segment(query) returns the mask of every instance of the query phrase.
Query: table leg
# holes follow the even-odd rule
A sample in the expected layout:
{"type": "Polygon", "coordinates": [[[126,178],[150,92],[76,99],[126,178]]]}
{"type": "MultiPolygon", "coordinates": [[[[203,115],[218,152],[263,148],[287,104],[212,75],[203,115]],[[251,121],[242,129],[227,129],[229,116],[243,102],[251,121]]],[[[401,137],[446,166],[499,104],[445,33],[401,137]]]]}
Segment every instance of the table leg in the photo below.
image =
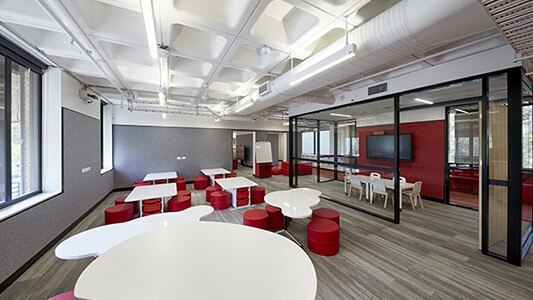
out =
{"type": "Polygon", "coordinates": [[[142,217],[143,215],[142,204],[142,200],[139,200],[139,217],[142,217]]]}
{"type": "Polygon", "coordinates": [[[303,249],[303,245],[296,239],[288,229],[287,220],[286,222],[287,218],[284,214],[283,217],[283,229],[276,232],[277,233],[279,234],[284,233],[300,247],[303,249]]]}
{"type": "Polygon", "coordinates": [[[210,185],[214,186],[215,184],[215,176],[214,175],[210,175],[211,182],[212,184],[210,185]]]}

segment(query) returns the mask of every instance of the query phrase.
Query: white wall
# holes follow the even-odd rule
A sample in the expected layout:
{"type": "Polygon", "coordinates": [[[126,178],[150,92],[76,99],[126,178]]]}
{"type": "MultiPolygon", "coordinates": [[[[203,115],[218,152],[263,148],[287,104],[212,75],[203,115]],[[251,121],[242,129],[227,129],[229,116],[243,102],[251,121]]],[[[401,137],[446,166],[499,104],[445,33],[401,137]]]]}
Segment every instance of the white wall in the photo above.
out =
{"type": "Polygon", "coordinates": [[[167,114],[167,118],[163,119],[161,113],[143,112],[130,112],[126,107],[122,108],[116,104],[114,107],[114,113],[113,124],[122,125],[137,125],[150,126],[173,127],[207,128],[247,130],[262,130],[285,131],[289,130],[287,126],[283,126],[283,122],[279,121],[257,121],[253,122],[239,121],[228,121],[222,120],[216,123],[213,118],[199,116],[172,114],[167,114]]]}

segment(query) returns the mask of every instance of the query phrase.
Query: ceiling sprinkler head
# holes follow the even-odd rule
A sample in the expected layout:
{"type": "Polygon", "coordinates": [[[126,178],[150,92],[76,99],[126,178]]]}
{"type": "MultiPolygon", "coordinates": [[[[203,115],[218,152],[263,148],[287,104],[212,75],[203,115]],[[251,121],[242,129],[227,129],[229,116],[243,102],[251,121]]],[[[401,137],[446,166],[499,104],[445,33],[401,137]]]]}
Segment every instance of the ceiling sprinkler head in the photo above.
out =
{"type": "Polygon", "coordinates": [[[264,56],[268,55],[270,54],[272,50],[273,49],[266,45],[265,45],[260,48],[259,49],[259,53],[264,56]]]}

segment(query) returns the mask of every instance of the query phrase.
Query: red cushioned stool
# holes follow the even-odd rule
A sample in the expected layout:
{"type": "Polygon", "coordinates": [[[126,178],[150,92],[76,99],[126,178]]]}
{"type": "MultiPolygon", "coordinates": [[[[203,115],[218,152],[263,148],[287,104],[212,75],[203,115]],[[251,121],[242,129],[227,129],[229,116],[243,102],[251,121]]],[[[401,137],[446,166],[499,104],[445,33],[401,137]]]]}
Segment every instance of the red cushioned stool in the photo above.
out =
{"type": "Polygon", "coordinates": [[[152,184],[148,181],[138,180],[136,180],[133,185],[133,187],[142,186],[149,185],[152,184]]]}
{"type": "Polygon", "coordinates": [[[284,229],[283,227],[284,217],[282,213],[280,208],[273,206],[267,204],[265,207],[266,212],[268,213],[269,219],[269,224],[270,230],[274,231],[278,231],[284,229]]]}
{"type": "Polygon", "coordinates": [[[177,179],[175,183],[176,183],[176,186],[178,191],[183,190],[187,189],[186,188],[186,183],[185,179],[177,179]]]}
{"type": "Polygon", "coordinates": [[[221,189],[220,187],[214,186],[210,186],[205,189],[205,196],[206,202],[210,202],[210,197],[213,192],[220,191],[221,189]]]}
{"type": "Polygon", "coordinates": [[[104,212],[105,214],[105,224],[107,225],[109,224],[120,223],[132,220],[133,218],[133,206],[128,204],[118,204],[120,205],[115,205],[107,207],[104,212]]]}
{"type": "Polygon", "coordinates": [[[191,207],[191,198],[190,196],[182,195],[177,195],[175,196],[174,196],[168,201],[167,206],[167,211],[170,212],[175,212],[184,210],[190,207],[191,207]]]}
{"type": "Polygon", "coordinates": [[[243,217],[243,224],[249,226],[262,229],[268,230],[269,228],[269,220],[268,215],[266,211],[262,209],[251,209],[244,212],[243,217]]]}
{"type": "Polygon", "coordinates": [[[189,190],[181,190],[177,192],[177,195],[180,196],[187,196],[191,197],[192,200],[192,198],[191,191],[189,190]]]}
{"type": "Polygon", "coordinates": [[[221,210],[226,209],[230,207],[229,195],[230,194],[226,192],[221,190],[211,193],[210,198],[210,202],[212,207],[216,210],[221,210]]]}
{"type": "Polygon", "coordinates": [[[157,210],[149,212],[144,212],[143,215],[143,217],[146,217],[151,215],[160,214],[162,213],[161,210],[157,210]]]}
{"type": "Polygon", "coordinates": [[[328,219],[320,218],[315,218],[308,223],[307,228],[307,247],[313,252],[320,255],[329,256],[336,255],[339,251],[339,244],[340,236],[339,225],[333,221],[328,219]]]}
{"type": "Polygon", "coordinates": [[[271,174],[274,175],[280,175],[281,173],[281,167],[277,166],[272,166],[271,170],[271,174]]]}
{"type": "Polygon", "coordinates": [[[47,300],[73,300],[75,299],[73,290],[71,290],[58,295],[52,297],[47,300]]]}
{"type": "Polygon", "coordinates": [[[194,189],[197,190],[204,190],[206,189],[208,185],[208,181],[206,177],[204,176],[196,176],[194,180],[194,189]]]}
{"type": "Polygon", "coordinates": [[[339,225],[340,225],[340,215],[336,210],[327,208],[321,208],[313,210],[312,217],[312,219],[321,218],[328,219],[335,222],[339,225]]]}
{"type": "Polygon", "coordinates": [[[115,201],[115,205],[124,204],[128,204],[133,206],[133,214],[136,215],[139,213],[139,205],[138,201],[132,202],[125,202],[125,198],[126,200],[127,196],[120,196],[122,197],[118,197],[115,201]]]}
{"type": "Polygon", "coordinates": [[[144,200],[142,202],[142,215],[145,216],[149,214],[157,213],[158,212],[160,213],[162,209],[162,201],[159,197],[154,199],[144,200]]]}
{"type": "Polygon", "coordinates": [[[166,184],[167,182],[167,180],[165,179],[157,179],[159,180],[155,180],[155,184],[166,184]]]}
{"type": "Polygon", "coordinates": [[[265,193],[266,193],[265,189],[264,187],[256,186],[251,188],[251,193],[252,203],[255,204],[259,204],[264,202],[265,193]]]}
{"type": "Polygon", "coordinates": [[[227,178],[232,178],[237,177],[237,174],[235,173],[229,173],[224,176],[227,178]]]}

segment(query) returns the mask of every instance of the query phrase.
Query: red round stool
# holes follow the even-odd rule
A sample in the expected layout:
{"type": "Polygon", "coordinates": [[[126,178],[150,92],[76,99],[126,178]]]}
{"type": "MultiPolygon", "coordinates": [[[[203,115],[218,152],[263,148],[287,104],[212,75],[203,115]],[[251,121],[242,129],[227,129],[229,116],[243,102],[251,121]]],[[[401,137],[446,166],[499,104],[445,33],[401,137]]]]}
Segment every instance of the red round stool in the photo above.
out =
{"type": "Polygon", "coordinates": [[[190,196],[182,195],[176,195],[169,200],[167,204],[167,211],[171,212],[175,212],[184,210],[190,207],[191,207],[191,198],[190,196]]]}
{"type": "Polygon", "coordinates": [[[340,236],[339,225],[333,221],[328,219],[320,218],[316,218],[311,220],[307,225],[307,247],[313,252],[320,255],[329,256],[336,255],[339,251],[339,244],[340,236]]]}
{"type": "Polygon", "coordinates": [[[120,196],[122,197],[118,197],[115,201],[115,205],[124,204],[128,204],[133,206],[133,214],[136,215],[139,213],[139,205],[138,201],[132,202],[127,202],[123,201],[128,197],[126,196],[120,196]]]}
{"type": "Polygon", "coordinates": [[[157,179],[159,180],[155,180],[155,184],[166,184],[167,182],[167,180],[165,179],[157,179]]]}
{"type": "Polygon", "coordinates": [[[225,175],[226,178],[230,178],[237,177],[237,174],[235,173],[229,173],[225,175]]]}
{"type": "Polygon", "coordinates": [[[109,224],[120,223],[132,220],[133,218],[133,206],[128,204],[118,204],[120,205],[115,205],[107,207],[104,212],[105,214],[105,224],[107,225],[109,224]]]}
{"type": "Polygon", "coordinates": [[[176,183],[176,186],[178,191],[183,190],[187,189],[186,188],[186,183],[185,179],[180,179],[182,178],[178,179],[177,179],[175,183],[176,183]]]}
{"type": "Polygon", "coordinates": [[[244,212],[243,217],[243,223],[244,225],[262,229],[267,230],[269,229],[269,220],[268,215],[266,211],[262,209],[251,209],[244,212]]]}
{"type": "Polygon", "coordinates": [[[221,189],[220,187],[214,186],[210,186],[205,189],[205,196],[206,202],[210,202],[210,197],[213,192],[220,191],[221,189]]]}
{"type": "Polygon", "coordinates": [[[75,299],[74,295],[73,290],[71,290],[58,295],[52,297],[47,300],[73,300],[75,299]]]}
{"type": "Polygon", "coordinates": [[[186,196],[191,197],[192,200],[192,198],[191,191],[189,190],[181,190],[177,192],[177,195],[180,196],[186,196]]]}
{"type": "Polygon", "coordinates": [[[204,190],[206,189],[208,185],[208,181],[206,177],[204,176],[196,176],[194,180],[194,189],[197,190],[204,190]]]}
{"type": "Polygon", "coordinates": [[[270,230],[274,231],[278,231],[284,229],[283,226],[283,219],[284,217],[282,213],[280,208],[266,204],[265,209],[269,217],[269,224],[270,230]]]}
{"type": "Polygon", "coordinates": [[[136,180],[133,185],[133,187],[141,186],[150,185],[151,183],[147,181],[140,180],[136,180]]]}
{"type": "Polygon", "coordinates": [[[251,193],[252,203],[255,204],[259,204],[264,202],[265,193],[266,193],[265,189],[264,187],[256,186],[251,188],[251,193]]]}
{"type": "Polygon", "coordinates": [[[144,212],[143,215],[143,217],[147,217],[148,216],[162,213],[161,210],[156,210],[154,211],[148,212],[144,212]]]}
{"type": "Polygon", "coordinates": [[[319,208],[312,211],[312,220],[316,219],[317,218],[322,218],[330,220],[336,222],[339,226],[340,224],[340,215],[336,210],[327,208],[319,208]]]}
{"type": "Polygon", "coordinates": [[[271,174],[274,175],[280,175],[281,173],[281,167],[277,166],[273,166],[271,169],[271,174]]]}
{"type": "Polygon", "coordinates": [[[210,202],[212,207],[216,210],[221,210],[226,209],[230,207],[229,195],[230,194],[226,192],[221,190],[220,191],[216,191],[210,194],[210,202]]]}

